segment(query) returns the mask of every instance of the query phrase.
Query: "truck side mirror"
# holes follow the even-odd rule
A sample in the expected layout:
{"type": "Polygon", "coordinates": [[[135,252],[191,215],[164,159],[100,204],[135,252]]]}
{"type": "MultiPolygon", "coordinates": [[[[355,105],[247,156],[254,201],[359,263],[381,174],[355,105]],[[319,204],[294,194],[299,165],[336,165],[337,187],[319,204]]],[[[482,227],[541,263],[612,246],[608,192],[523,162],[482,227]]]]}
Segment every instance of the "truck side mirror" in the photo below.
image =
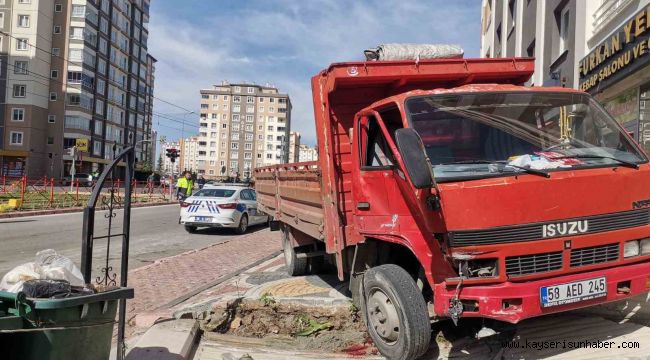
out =
{"type": "Polygon", "coordinates": [[[396,144],[409,176],[412,182],[417,189],[431,188],[434,184],[434,180],[432,176],[430,161],[428,161],[422,141],[418,133],[413,128],[402,128],[395,131],[395,136],[396,144]]]}

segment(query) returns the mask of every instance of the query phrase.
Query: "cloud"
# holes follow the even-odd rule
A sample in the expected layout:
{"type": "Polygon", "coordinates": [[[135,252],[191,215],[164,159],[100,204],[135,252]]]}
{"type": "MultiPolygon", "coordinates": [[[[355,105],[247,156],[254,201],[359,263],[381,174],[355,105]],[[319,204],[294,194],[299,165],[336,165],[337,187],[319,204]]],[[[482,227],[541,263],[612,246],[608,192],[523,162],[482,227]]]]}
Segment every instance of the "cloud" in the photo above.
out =
{"type": "MultiPolygon", "coordinates": [[[[301,132],[304,143],[315,144],[315,139],[310,82],[310,77],[333,62],[362,60],[364,49],[388,42],[417,43],[457,43],[464,47],[468,56],[477,56],[480,36],[480,2],[475,0],[455,1],[378,0],[374,1],[318,0],[302,1],[295,0],[216,2],[204,0],[188,2],[193,6],[180,11],[176,2],[155,1],[152,5],[149,52],[159,60],[156,71],[155,95],[198,112],[199,91],[223,80],[233,82],[248,81],[260,84],[271,83],[290,95],[293,106],[292,129],[301,132]]],[[[160,113],[180,113],[183,111],[157,101],[153,111],[160,113]]],[[[178,136],[179,132],[169,130],[170,134],[178,136]]]]}

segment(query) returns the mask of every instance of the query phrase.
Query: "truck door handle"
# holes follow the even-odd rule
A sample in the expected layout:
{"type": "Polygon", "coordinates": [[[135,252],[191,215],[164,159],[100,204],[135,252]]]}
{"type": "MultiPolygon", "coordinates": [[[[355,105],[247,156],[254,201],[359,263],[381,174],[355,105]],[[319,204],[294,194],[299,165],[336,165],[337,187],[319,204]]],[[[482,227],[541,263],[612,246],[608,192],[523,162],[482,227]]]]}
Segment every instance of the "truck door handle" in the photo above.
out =
{"type": "Polygon", "coordinates": [[[370,208],[370,204],[367,202],[358,202],[357,205],[357,209],[362,210],[369,210],[370,208]]]}

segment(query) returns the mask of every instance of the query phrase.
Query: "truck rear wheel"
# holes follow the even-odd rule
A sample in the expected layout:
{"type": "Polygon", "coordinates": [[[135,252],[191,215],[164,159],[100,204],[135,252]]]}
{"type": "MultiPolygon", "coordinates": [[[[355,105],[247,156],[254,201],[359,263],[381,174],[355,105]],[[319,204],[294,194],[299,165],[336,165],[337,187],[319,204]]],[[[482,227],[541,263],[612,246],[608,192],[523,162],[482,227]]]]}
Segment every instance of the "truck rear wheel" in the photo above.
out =
{"type": "Polygon", "coordinates": [[[381,354],[390,359],[411,360],[423,355],[428,348],[431,336],[431,328],[424,299],[418,287],[409,274],[401,267],[391,264],[387,264],[369,269],[363,277],[364,307],[366,324],[371,337],[381,354]]]}
{"type": "Polygon", "coordinates": [[[282,230],[283,234],[283,249],[287,271],[290,276],[298,276],[307,274],[308,264],[308,258],[298,258],[294,248],[291,241],[291,230],[285,225],[282,230]]]}

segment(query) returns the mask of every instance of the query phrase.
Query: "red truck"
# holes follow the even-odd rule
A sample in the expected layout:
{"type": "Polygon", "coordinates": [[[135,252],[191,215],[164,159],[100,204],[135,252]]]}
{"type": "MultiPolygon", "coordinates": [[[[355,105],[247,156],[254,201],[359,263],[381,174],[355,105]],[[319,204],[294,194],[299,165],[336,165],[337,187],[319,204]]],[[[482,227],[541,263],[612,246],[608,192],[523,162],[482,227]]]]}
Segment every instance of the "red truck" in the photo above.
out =
{"type": "Polygon", "coordinates": [[[319,155],[318,162],[286,164],[255,169],[259,208],[271,217],[271,230],[282,230],[287,271],[294,276],[314,271],[326,260],[336,265],[340,280],[350,280],[350,291],[380,352],[391,359],[414,359],[426,352],[430,339],[430,321],[435,318],[479,317],[514,323],[524,319],[623,299],[650,291],[650,168],[646,154],[605,110],[588,94],[573,89],[523,86],[533,73],[534,59],[523,58],[351,62],[334,64],[311,79],[319,155]]]}

